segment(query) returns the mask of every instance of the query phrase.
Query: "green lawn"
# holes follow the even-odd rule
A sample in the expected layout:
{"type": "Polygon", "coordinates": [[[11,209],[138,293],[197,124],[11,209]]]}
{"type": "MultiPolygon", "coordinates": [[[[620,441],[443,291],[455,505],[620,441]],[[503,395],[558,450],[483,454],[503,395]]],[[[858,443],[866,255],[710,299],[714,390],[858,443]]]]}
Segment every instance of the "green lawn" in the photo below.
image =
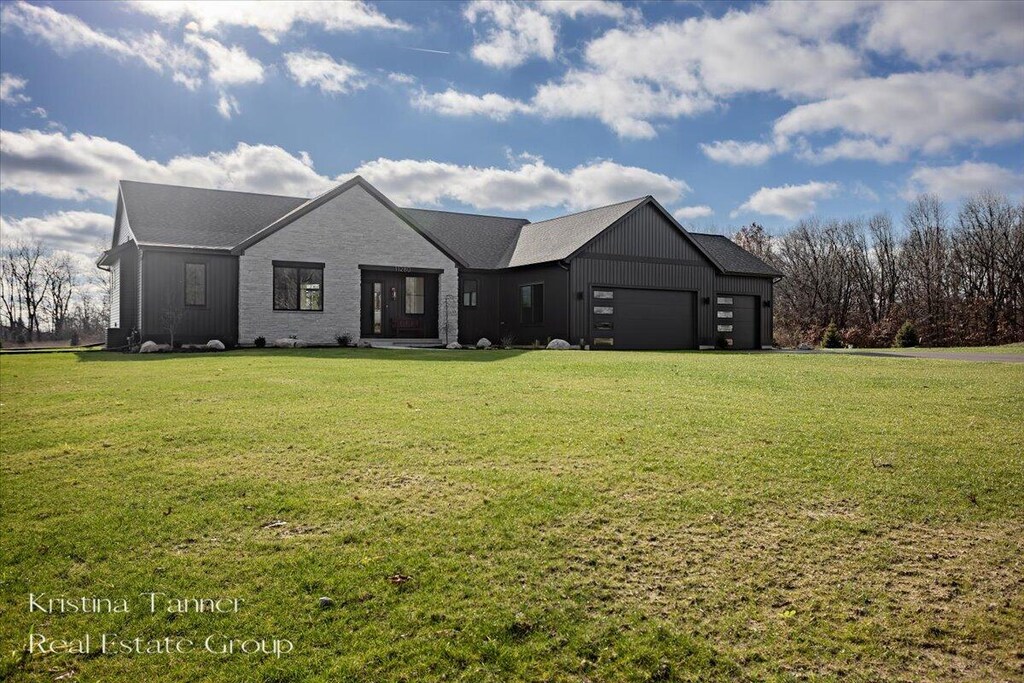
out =
{"type": "Polygon", "coordinates": [[[95,352],[5,356],[0,360],[2,481],[0,524],[0,677],[31,680],[227,681],[1013,680],[1024,676],[1024,365],[829,355],[692,353],[382,351],[325,349],[136,357],[95,352]],[[181,654],[18,655],[32,631],[38,637],[188,638],[200,645],[181,654]],[[28,593],[131,599],[128,614],[48,614],[29,611],[28,593]],[[141,592],[187,597],[236,597],[245,600],[236,614],[175,614],[143,612],[141,592]],[[209,636],[289,639],[296,650],[282,656],[207,653],[200,644],[209,636]]]}

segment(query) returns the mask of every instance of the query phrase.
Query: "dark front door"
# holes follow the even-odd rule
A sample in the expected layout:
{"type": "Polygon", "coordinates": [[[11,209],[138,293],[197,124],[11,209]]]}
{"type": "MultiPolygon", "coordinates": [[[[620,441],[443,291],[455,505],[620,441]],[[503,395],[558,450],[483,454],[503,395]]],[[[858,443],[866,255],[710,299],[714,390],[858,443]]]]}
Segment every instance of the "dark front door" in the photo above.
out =
{"type": "Polygon", "coordinates": [[[438,338],[438,275],[434,273],[363,270],[361,291],[361,336],[387,338],[438,338]]]}
{"type": "Polygon", "coordinates": [[[696,347],[695,296],[693,292],[628,288],[609,288],[593,286],[591,294],[592,339],[594,348],[637,349],[688,349],[696,347]]]}

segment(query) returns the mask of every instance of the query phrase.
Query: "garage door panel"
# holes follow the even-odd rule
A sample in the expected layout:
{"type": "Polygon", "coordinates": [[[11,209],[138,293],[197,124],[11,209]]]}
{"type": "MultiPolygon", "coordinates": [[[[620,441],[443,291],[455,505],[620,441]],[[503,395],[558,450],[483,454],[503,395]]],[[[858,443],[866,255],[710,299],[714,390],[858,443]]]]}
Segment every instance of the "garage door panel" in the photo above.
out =
{"type": "Polygon", "coordinates": [[[592,334],[595,348],[640,349],[683,349],[696,347],[695,311],[695,294],[691,292],[647,289],[617,288],[594,288],[592,319],[592,334]]]}
{"type": "Polygon", "coordinates": [[[726,339],[726,347],[736,349],[755,349],[759,347],[759,336],[758,332],[759,318],[758,298],[756,296],[720,294],[716,296],[716,334],[726,339]]]}

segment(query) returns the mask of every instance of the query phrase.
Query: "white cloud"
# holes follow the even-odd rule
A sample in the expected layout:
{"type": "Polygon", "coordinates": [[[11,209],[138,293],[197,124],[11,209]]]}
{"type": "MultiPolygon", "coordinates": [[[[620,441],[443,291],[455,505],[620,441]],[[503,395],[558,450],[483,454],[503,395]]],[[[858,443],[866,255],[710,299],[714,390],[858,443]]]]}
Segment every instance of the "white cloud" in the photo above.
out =
{"type": "Polygon", "coordinates": [[[129,6],[170,24],[193,23],[196,29],[205,32],[214,32],[225,26],[235,26],[255,29],[268,41],[275,43],[298,24],[314,26],[330,32],[351,32],[368,29],[408,30],[409,26],[403,22],[389,18],[373,6],[361,0],[349,0],[345,2],[294,1],[273,1],[251,2],[223,0],[216,2],[161,0],[137,1],[129,6]]]}
{"type": "Polygon", "coordinates": [[[389,81],[400,84],[409,85],[416,83],[417,78],[409,74],[398,72],[390,72],[387,77],[389,81]]]}
{"type": "Polygon", "coordinates": [[[992,163],[966,161],[958,165],[935,167],[922,166],[917,168],[910,174],[906,187],[901,194],[907,201],[920,193],[933,193],[944,199],[956,199],[981,191],[988,190],[1016,195],[1024,194],[1024,173],[1016,172],[992,163]]]}
{"type": "Polygon", "coordinates": [[[672,213],[679,221],[708,217],[712,216],[714,212],[710,206],[704,205],[686,206],[678,208],[672,213]]]}
{"type": "Polygon", "coordinates": [[[521,102],[492,93],[478,96],[449,89],[440,93],[427,93],[422,91],[413,97],[412,103],[418,108],[456,117],[476,115],[482,115],[497,120],[506,120],[511,114],[529,111],[529,106],[521,102]]]}
{"type": "Polygon", "coordinates": [[[40,239],[51,248],[77,253],[88,253],[100,243],[109,242],[113,223],[113,215],[86,211],[60,211],[39,217],[26,217],[20,218],[0,217],[0,221],[5,240],[40,239]]]}
{"type": "Polygon", "coordinates": [[[225,93],[221,93],[215,108],[222,117],[226,119],[231,119],[233,115],[241,113],[237,99],[232,95],[225,93]]]}
{"type": "Polygon", "coordinates": [[[640,13],[625,9],[620,3],[589,0],[547,0],[540,2],[497,2],[493,0],[474,0],[465,7],[464,16],[472,24],[486,26],[483,37],[473,45],[472,54],[474,58],[492,67],[503,68],[515,67],[533,58],[553,60],[556,52],[558,29],[556,18],[559,14],[574,19],[585,16],[597,16],[621,20],[638,18],[640,13]]]}
{"type": "MultiPolygon", "coordinates": [[[[745,165],[749,166],[760,165],[780,151],[780,144],[756,142],[744,142],[732,140],[725,140],[708,143],[702,143],[700,147],[706,156],[714,161],[734,165],[745,165]]],[[[786,147],[783,143],[781,147],[786,147]]]]}
{"type": "Polygon", "coordinates": [[[293,79],[301,86],[316,85],[323,93],[334,94],[343,94],[365,88],[368,84],[360,70],[344,61],[338,62],[326,53],[309,50],[284,54],[287,68],[293,79]]]}
{"type": "Polygon", "coordinates": [[[824,161],[846,157],[890,161],[902,158],[911,150],[921,150],[927,153],[943,153],[955,145],[972,143],[990,145],[1024,137],[1024,66],[982,72],[970,76],[949,72],[930,72],[897,74],[884,78],[861,79],[841,85],[828,99],[798,106],[779,118],[774,127],[777,136],[788,137],[838,131],[848,137],[816,154],[824,161]]]}
{"type": "Polygon", "coordinates": [[[818,201],[833,196],[839,188],[838,183],[813,181],[800,185],[787,185],[779,187],[763,187],[749,197],[747,201],[731,214],[733,218],[745,211],[794,219],[815,211],[818,201]]]}
{"type": "Polygon", "coordinates": [[[21,92],[26,86],[28,82],[26,79],[5,72],[0,75],[0,102],[13,105],[18,104],[23,104],[29,102],[31,98],[21,92]]]}
{"type": "Polygon", "coordinates": [[[223,86],[237,85],[262,82],[264,78],[264,68],[260,61],[252,57],[240,46],[226,46],[211,38],[205,38],[193,32],[188,32],[184,39],[186,43],[205,53],[208,61],[209,78],[213,83],[223,86]]]}
{"type": "Polygon", "coordinates": [[[926,2],[909,1],[881,3],[872,18],[863,43],[870,49],[887,54],[899,54],[919,64],[933,64],[946,57],[979,62],[1021,63],[1024,59],[1024,4],[1017,2],[974,0],[967,2],[956,0],[926,2]]]}
{"type": "Polygon", "coordinates": [[[92,49],[98,50],[125,61],[136,61],[157,72],[170,72],[175,80],[187,85],[196,84],[197,72],[201,67],[201,61],[189,50],[182,46],[171,44],[157,33],[135,35],[124,39],[112,36],[94,29],[77,17],[59,12],[51,7],[32,5],[26,2],[4,3],[0,12],[0,22],[5,30],[14,26],[24,33],[46,43],[59,54],[68,55],[81,50],[92,49]]]}

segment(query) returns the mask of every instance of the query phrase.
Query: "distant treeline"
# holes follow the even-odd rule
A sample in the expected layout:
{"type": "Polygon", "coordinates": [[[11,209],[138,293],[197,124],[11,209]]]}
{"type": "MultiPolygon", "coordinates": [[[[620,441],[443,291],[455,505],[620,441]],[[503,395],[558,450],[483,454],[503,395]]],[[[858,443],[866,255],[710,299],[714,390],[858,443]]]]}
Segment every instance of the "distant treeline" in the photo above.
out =
{"type": "Polygon", "coordinates": [[[776,342],[783,345],[819,342],[824,329],[834,321],[845,343],[861,346],[890,346],[899,327],[908,320],[915,325],[923,346],[944,346],[998,344],[1024,341],[1024,203],[1012,203],[1006,196],[990,191],[967,197],[953,214],[935,195],[920,195],[907,205],[899,230],[888,213],[844,220],[803,219],[781,236],[771,237],[757,223],[740,230],[733,239],[780,270],[786,276],[776,284],[774,299],[776,342]]]}

